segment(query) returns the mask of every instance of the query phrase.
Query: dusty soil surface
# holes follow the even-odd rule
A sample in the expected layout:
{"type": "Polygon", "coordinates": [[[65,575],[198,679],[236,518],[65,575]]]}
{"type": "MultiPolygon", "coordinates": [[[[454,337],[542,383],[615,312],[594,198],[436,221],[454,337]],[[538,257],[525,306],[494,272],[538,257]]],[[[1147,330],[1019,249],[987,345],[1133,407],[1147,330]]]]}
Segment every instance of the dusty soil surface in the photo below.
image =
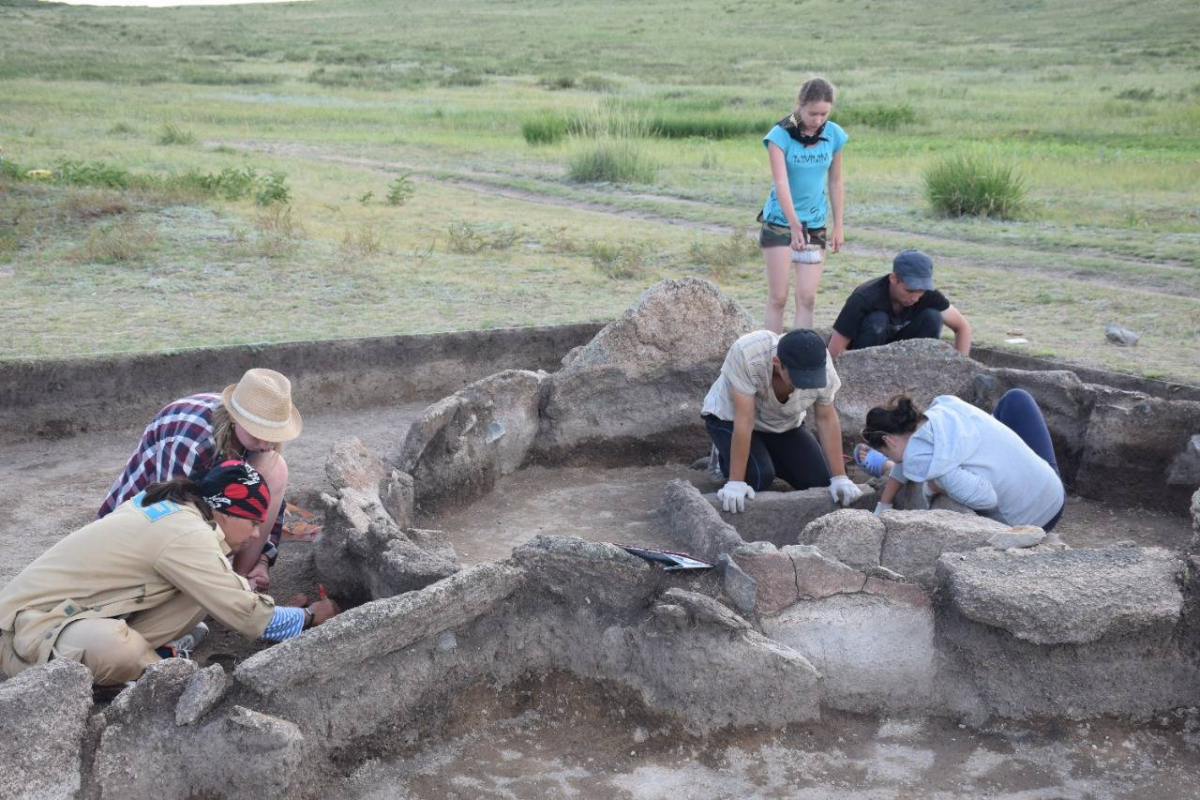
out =
{"type": "Polygon", "coordinates": [[[390,758],[366,761],[351,772],[334,794],[359,800],[550,797],[715,800],[719,798],[932,798],[996,797],[1015,798],[1187,798],[1199,796],[1194,777],[1200,755],[1196,716],[1168,715],[1142,727],[1105,720],[1088,723],[999,723],[974,732],[945,720],[919,718],[873,719],[827,712],[821,724],[769,731],[747,730],[696,739],[637,715],[632,705],[599,699],[592,693],[551,685],[541,690],[529,707],[511,715],[480,713],[464,731],[413,746],[390,758]]]}
{"type": "Polygon", "coordinates": [[[711,490],[702,472],[691,470],[684,464],[651,467],[597,468],[556,468],[534,467],[501,479],[492,494],[466,507],[422,521],[423,526],[448,531],[461,561],[466,565],[506,559],[514,548],[538,535],[573,536],[590,540],[642,545],[659,549],[678,550],[659,525],[656,512],[665,482],[676,479],[689,480],[704,491],[711,490]]]}

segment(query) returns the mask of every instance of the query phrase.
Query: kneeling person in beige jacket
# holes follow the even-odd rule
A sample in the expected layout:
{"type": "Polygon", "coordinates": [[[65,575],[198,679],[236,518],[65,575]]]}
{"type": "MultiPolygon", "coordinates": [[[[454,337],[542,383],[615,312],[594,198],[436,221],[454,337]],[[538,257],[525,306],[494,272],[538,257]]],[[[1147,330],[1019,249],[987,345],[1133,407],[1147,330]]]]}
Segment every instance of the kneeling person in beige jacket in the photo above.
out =
{"type": "Polygon", "coordinates": [[[185,635],[208,614],[246,637],[280,641],[327,620],[339,611],[333,601],[323,600],[306,607],[277,607],[270,597],[252,592],[245,578],[236,573],[227,558],[253,537],[270,504],[270,493],[260,475],[245,462],[229,460],[212,469],[199,480],[183,478],[152,484],[108,515],[68,535],[22,571],[0,593],[0,670],[11,676],[57,657],[75,660],[90,668],[98,685],[113,685],[137,679],[148,665],[161,659],[155,649],[185,635]]]}

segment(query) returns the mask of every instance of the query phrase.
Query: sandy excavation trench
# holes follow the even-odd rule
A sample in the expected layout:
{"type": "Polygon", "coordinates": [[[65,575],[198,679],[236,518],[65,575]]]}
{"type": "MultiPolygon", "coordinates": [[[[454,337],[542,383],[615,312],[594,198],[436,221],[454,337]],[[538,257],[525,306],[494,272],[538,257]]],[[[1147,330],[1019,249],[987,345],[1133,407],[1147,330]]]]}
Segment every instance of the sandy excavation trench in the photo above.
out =
{"type": "MultiPolygon", "coordinates": [[[[1067,521],[1050,539],[950,510],[907,510],[874,518],[871,492],[858,509],[835,511],[823,491],[765,493],[737,520],[716,511],[703,474],[687,465],[707,449],[696,408],[730,342],[751,324],[740,309],[702,281],[670,281],[655,287],[621,318],[597,333],[577,330],[571,343],[550,335],[523,364],[545,371],[491,369],[467,341],[481,379],[461,388],[430,380],[423,398],[366,406],[309,448],[326,469],[296,473],[301,499],[324,514],[325,531],[315,543],[288,542],[274,578],[276,597],[323,582],[353,609],[323,627],[239,660],[163,661],[107,708],[91,707],[86,669],[55,662],[0,685],[0,718],[37,709],[35,729],[1,750],[7,785],[62,796],[345,794],[349,796],[668,796],[685,786],[697,796],[827,794],[1038,792],[1115,795],[1160,781],[1165,797],[1197,758],[1189,710],[1200,697],[1189,498],[1197,483],[1194,436],[1200,429],[1200,403],[1087,384],[1071,373],[985,367],[931,343],[848,354],[839,360],[843,430],[857,430],[867,407],[915,381],[927,396],[957,394],[987,409],[1008,386],[1027,387],[1043,406],[1073,490],[1067,521]],[[692,577],[666,574],[606,543],[639,540],[709,558],[718,569],[692,577]],[[1120,485],[1102,478],[1123,464],[1120,485]]],[[[110,434],[66,431],[74,438],[18,441],[13,450],[33,465],[48,452],[69,463],[72,440],[95,436],[125,454],[110,434]]],[[[209,656],[230,643],[215,635],[209,656]]]]}

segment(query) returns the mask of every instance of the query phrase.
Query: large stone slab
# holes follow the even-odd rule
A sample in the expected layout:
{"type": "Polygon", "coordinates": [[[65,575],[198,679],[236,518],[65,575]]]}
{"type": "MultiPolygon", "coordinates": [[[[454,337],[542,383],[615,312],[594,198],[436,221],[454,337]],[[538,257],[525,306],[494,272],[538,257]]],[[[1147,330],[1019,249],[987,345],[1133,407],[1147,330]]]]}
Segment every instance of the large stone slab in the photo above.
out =
{"type": "Polygon", "coordinates": [[[1184,598],[1179,584],[1184,564],[1173,554],[1160,548],[1115,547],[1102,550],[1041,551],[1017,556],[992,550],[942,555],[938,563],[938,575],[951,602],[966,619],[1007,631],[1019,639],[1041,645],[1086,644],[1107,637],[1151,631],[1167,637],[1179,620],[1184,598]]]}
{"type": "MultiPolygon", "coordinates": [[[[758,492],[753,500],[747,500],[744,512],[728,513],[721,510],[721,503],[715,493],[706,494],[705,498],[726,522],[734,526],[744,541],[767,541],[779,547],[798,543],[801,533],[808,524],[822,516],[836,512],[842,507],[832,500],[826,488],[817,487],[804,490],[782,492],[766,491],[758,492]]],[[[859,484],[864,495],[849,508],[872,510],[878,500],[874,488],[867,484],[859,484]]]]}
{"type": "Polygon", "coordinates": [[[357,665],[402,649],[421,639],[468,623],[492,610],[521,586],[526,578],[523,570],[507,564],[485,564],[461,572],[421,590],[368,603],[349,610],[322,625],[252,656],[238,666],[233,675],[238,683],[262,695],[284,691],[312,678],[330,679],[341,673],[353,671],[357,665]]]}
{"type": "Polygon", "coordinates": [[[843,384],[835,400],[845,439],[861,442],[857,435],[864,425],[867,412],[872,407],[883,404],[893,395],[902,391],[910,394],[925,407],[938,395],[966,396],[970,393],[972,380],[987,368],[973,360],[962,356],[946,341],[923,339],[897,342],[888,345],[845,352],[834,361],[843,384]]]}
{"type": "Polygon", "coordinates": [[[643,452],[654,448],[682,456],[703,448],[707,440],[699,415],[703,398],[716,377],[729,347],[741,335],[754,329],[750,316],[709,281],[688,278],[661,281],[650,288],[618,319],[601,330],[592,341],[568,355],[563,368],[546,379],[542,387],[541,424],[535,447],[541,459],[555,461],[581,460],[593,464],[597,458],[631,449],[643,452]]]}
{"type": "Polygon", "coordinates": [[[409,429],[397,460],[397,467],[413,477],[415,502],[420,510],[431,513],[448,503],[466,503],[491,491],[497,477],[512,473],[521,466],[538,432],[540,387],[546,374],[520,370],[508,370],[477,381],[427,408],[409,429]]]}
{"type": "Polygon", "coordinates": [[[818,518],[808,524],[800,534],[800,544],[815,546],[822,553],[856,569],[864,569],[879,566],[886,529],[882,520],[870,511],[850,509],[843,509],[818,518]]]}
{"type": "Polygon", "coordinates": [[[1147,505],[1184,511],[1193,486],[1169,486],[1168,480],[1171,467],[1188,446],[1192,437],[1200,432],[1200,402],[1162,399],[1142,394],[1089,385],[1095,396],[1084,444],[1084,450],[1074,486],[1075,492],[1083,496],[1126,504],[1147,505]]]}
{"type": "Polygon", "coordinates": [[[82,750],[91,703],[92,675],[86,667],[73,661],[57,660],[27,670],[0,684],[0,723],[4,732],[0,739],[0,797],[41,800],[74,798],[81,787],[82,750]]]}
{"type": "Polygon", "coordinates": [[[881,566],[929,587],[936,583],[935,569],[939,557],[945,552],[960,552],[988,546],[988,540],[997,533],[1008,531],[1010,527],[988,518],[947,511],[893,511],[884,512],[881,518],[885,524],[886,534],[881,553],[881,566]]]}

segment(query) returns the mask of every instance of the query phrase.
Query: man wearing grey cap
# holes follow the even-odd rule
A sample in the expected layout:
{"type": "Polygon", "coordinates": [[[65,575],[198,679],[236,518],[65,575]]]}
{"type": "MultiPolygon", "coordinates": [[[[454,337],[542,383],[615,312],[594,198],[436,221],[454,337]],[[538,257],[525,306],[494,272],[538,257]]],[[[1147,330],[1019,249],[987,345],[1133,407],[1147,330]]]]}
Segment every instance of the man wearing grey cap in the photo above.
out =
{"type": "Polygon", "coordinates": [[[826,486],[833,501],[848,506],[860,498],[863,492],[845,474],[841,448],[842,434],[834,399],[841,383],[821,336],[811,329],[798,329],[781,336],[767,329],[745,334],[731,346],[719,375],[706,396],[701,413],[715,448],[709,466],[720,480],[729,479],[717,494],[726,513],[744,511],[746,501],[769,487],[777,476],[796,489],[826,486]],[[816,418],[817,438],[801,426],[810,405],[816,418]]]}
{"type": "Polygon", "coordinates": [[[966,319],[935,286],[932,278],[933,263],[929,256],[919,250],[904,250],[895,257],[891,274],[864,283],[853,291],[834,323],[829,345],[830,354],[835,358],[846,350],[877,346],[906,339],[939,338],[943,323],[954,332],[956,350],[966,357],[970,354],[971,328],[966,319]]]}

